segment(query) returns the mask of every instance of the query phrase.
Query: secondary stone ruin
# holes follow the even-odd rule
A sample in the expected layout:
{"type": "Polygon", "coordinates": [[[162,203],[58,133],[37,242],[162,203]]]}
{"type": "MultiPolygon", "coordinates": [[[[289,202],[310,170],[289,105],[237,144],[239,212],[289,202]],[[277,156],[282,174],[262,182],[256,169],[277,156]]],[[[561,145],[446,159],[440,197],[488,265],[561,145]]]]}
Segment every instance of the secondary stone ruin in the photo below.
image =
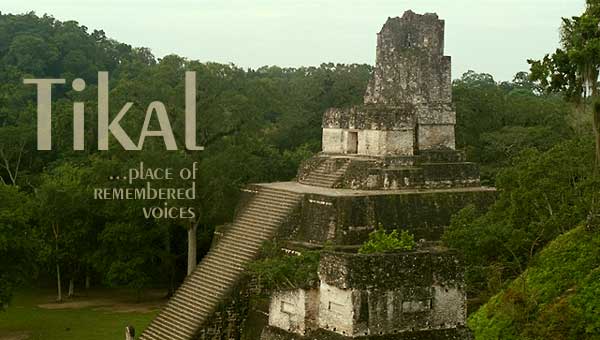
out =
{"type": "Polygon", "coordinates": [[[334,337],[361,338],[367,336],[386,336],[393,340],[401,337],[392,337],[402,333],[433,337],[441,330],[447,335],[451,334],[458,338],[467,338],[468,334],[464,328],[466,320],[466,300],[462,263],[459,256],[449,250],[426,249],[417,251],[394,254],[364,255],[345,253],[324,253],[322,257],[319,271],[320,285],[314,290],[301,289],[276,293],[272,296],[269,311],[269,327],[265,328],[262,339],[294,339],[287,333],[293,333],[297,337],[307,336],[311,339],[321,339],[327,331],[334,337]]]}
{"type": "Polygon", "coordinates": [[[455,133],[456,115],[452,107],[450,57],[444,55],[444,22],[435,14],[419,15],[408,10],[402,17],[389,18],[378,35],[376,66],[360,106],[328,109],[323,115],[323,151],[302,163],[296,181],[250,185],[245,188],[233,222],[220,228],[212,249],[141,336],[142,340],[235,339],[245,340],[412,339],[470,339],[470,334],[465,327],[466,299],[463,264],[460,254],[440,246],[439,241],[453,214],[471,203],[482,210],[495,200],[495,189],[480,186],[478,165],[466,161],[464,153],[455,149],[455,133]],[[283,291],[264,291],[245,275],[245,266],[259,256],[260,246],[267,240],[274,240],[291,254],[323,248],[318,273],[319,281],[312,286],[283,291]],[[413,251],[388,254],[358,255],[357,250],[379,224],[389,230],[400,229],[410,231],[420,243],[413,251]]]}

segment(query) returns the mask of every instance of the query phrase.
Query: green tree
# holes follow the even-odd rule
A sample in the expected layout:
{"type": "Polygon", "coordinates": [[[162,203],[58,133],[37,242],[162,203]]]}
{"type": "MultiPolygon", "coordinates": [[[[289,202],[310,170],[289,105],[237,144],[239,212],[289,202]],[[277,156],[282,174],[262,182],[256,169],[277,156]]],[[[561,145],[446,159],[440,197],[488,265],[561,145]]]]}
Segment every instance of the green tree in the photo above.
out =
{"type": "Polygon", "coordinates": [[[21,191],[16,186],[0,184],[0,226],[0,311],[9,302],[15,286],[30,277],[32,268],[31,263],[33,259],[34,246],[32,241],[33,237],[31,228],[29,226],[30,214],[29,197],[21,191]]]}
{"type": "Polygon", "coordinates": [[[547,150],[557,143],[573,135],[572,129],[569,123],[571,108],[560,96],[549,94],[538,94],[535,86],[525,80],[526,76],[523,72],[518,73],[512,82],[497,83],[490,75],[469,71],[453,83],[453,95],[457,113],[457,123],[456,134],[458,147],[466,149],[468,159],[481,165],[482,180],[484,184],[493,184],[499,170],[509,165],[512,158],[525,148],[532,147],[542,150],[547,150]]]}
{"type": "Polygon", "coordinates": [[[157,279],[162,272],[161,257],[161,245],[166,236],[162,235],[167,231],[163,228],[152,227],[151,223],[133,223],[116,222],[107,224],[99,236],[100,245],[97,250],[95,264],[97,269],[104,274],[105,282],[112,287],[128,287],[136,290],[139,299],[144,288],[157,279]]]}
{"type": "Polygon", "coordinates": [[[497,201],[486,212],[478,211],[472,206],[467,207],[454,216],[450,226],[443,236],[444,241],[450,246],[461,250],[465,257],[467,264],[466,278],[471,296],[484,297],[497,291],[507,279],[513,278],[523,272],[529,262],[546,244],[587,218],[590,208],[597,199],[597,191],[600,186],[600,178],[594,174],[594,159],[592,141],[584,138],[563,142],[544,152],[533,149],[526,149],[513,159],[513,164],[500,172],[496,182],[499,193],[497,201]]]}
{"type": "Polygon", "coordinates": [[[42,237],[52,242],[47,242],[44,253],[49,261],[55,264],[57,285],[57,301],[62,301],[61,265],[76,262],[85,250],[81,241],[86,238],[87,229],[91,227],[87,217],[91,214],[91,207],[89,203],[90,194],[88,189],[83,183],[86,174],[84,170],[68,163],[55,167],[50,173],[42,175],[42,183],[36,191],[37,217],[40,223],[42,237]]]}
{"type": "MultiPolygon", "coordinates": [[[[549,92],[560,92],[565,94],[568,98],[579,102],[581,98],[591,97],[595,104],[598,101],[598,79],[600,64],[600,0],[586,0],[586,10],[581,15],[570,18],[563,18],[561,28],[561,48],[551,55],[547,54],[542,60],[529,60],[531,67],[531,78],[540,83],[543,89],[549,92]]],[[[600,105],[596,104],[592,107],[593,122],[593,130],[596,141],[595,151],[597,167],[600,167],[600,105]]]]}

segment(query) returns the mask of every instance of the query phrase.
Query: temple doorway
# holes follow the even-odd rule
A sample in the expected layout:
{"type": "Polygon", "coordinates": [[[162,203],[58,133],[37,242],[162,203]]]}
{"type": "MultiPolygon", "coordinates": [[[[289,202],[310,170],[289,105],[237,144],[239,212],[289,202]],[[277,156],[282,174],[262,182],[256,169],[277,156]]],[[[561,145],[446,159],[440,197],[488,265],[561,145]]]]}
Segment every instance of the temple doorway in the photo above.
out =
{"type": "Polygon", "coordinates": [[[358,150],[358,132],[354,131],[348,131],[347,133],[346,146],[346,153],[349,154],[357,154],[358,150]]]}

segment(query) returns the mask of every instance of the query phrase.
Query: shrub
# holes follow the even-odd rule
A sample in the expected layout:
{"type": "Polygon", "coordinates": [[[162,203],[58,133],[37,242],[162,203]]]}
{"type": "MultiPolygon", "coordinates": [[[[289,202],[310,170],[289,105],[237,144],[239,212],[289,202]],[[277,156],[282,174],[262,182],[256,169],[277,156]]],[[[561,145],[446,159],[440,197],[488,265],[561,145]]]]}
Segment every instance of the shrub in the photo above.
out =
{"type": "Polygon", "coordinates": [[[307,288],[312,286],[318,282],[318,274],[317,274],[320,257],[320,253],[316,251],[304,251],[299,255],[291,255],[285,254],[277,244],[272,242],[265,242],[261,250],[261,258],[255,261],[251,262],[248,266],[249,273],[256,278],[261,286],[267,289],[275,289],[280,290],[284,289],[307,288]]]}
{"type": "Polygon", "coordinates": [[[359,253],[364,254],[396,252],[400,251],[413,250],[416,244],[414,239],[414,235],[410,234],[408,231],[404,230],[398,236],[398,230],[394,230],[388,234],[380,224],[378,229],[369,234],[369,239],[359,248],[359,253]]]}

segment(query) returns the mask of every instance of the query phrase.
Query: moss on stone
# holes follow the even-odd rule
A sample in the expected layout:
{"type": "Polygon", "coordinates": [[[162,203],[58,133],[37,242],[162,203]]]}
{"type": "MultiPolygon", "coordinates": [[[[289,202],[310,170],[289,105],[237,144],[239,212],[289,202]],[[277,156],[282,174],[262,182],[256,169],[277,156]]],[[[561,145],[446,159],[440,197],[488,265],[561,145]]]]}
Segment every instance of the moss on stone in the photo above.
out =
{"type": "MultiPolygon", "coordinates": [[[[435,284],[448,287],[458,287],[462,289],[464,265],[461,257],[453,250],[434,250],[428,249],[395,253],[373,254],[360,254],[324,252],[321,256],[321,260],[319,268],[319,276],[321,280],[329,284],[340,288],[389,290],[412,287],[431,287],[435,284]]],[[[409,296],[415,300],[430,298],[429,291],[423,296],[418,296],[419,289],[411,290],[416,296],[409,296]]]]}
{"type": "Polygon", "coordinates": [[[374,335],[355,337],[350,338],[336,333],[321,329],[308,332],[303,336],[283,331],[274,327],[266,327],[262,333],[261,340],[346,340],[350,339],[363,340],[468,340],[472,339],[469,330],[465,328],[435,330],[410,332],[386,335],[374,335]]]}

